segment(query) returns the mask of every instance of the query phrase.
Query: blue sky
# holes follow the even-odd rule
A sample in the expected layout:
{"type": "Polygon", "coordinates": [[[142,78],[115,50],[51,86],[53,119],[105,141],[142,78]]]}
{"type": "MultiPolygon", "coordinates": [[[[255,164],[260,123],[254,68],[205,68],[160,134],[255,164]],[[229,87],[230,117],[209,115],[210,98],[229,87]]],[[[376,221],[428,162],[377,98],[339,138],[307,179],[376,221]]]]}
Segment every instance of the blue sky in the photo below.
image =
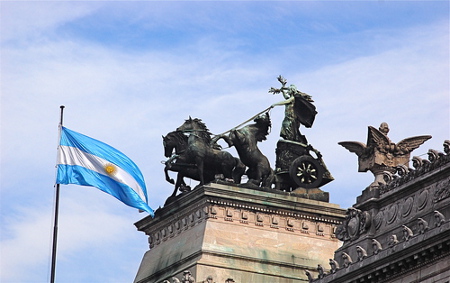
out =
{"type": "MultiPolygon", "coordinates": [[[[321,188],[330,193],[331,201],[347,209],[373,179],[370,173],[357,173],[357,157],[336,143],[346,140],[366,142],[368,125],[376,126],[385,121],[391,126],[390,138],[396,142],[411,136],[427,134],[434,136],[412,154],[423,155],[431,148],[442,151],[442,141],[450,138],[449,93],[449,1],[187,1],[72,1],[0,1],[1,74],[1,225],[0,282],[49,282],[57,135],[60,105],[65,105],[64,126],[107,143],[128,155],[141,169],[146,180],[150,206],[155,209],[162,206],[174,187],[164,180],[162,160],[164,159],[161,136],[175,129],[189,116],[201,118],[213,133],[221,133],[241,123],[282,98],[268,93],[268,88],[280,86],[275,77],[281,74],[300,90],[313,96],[318,112],[314,127],[301,130],[311,144],[322,152],[324,161],[336,180],[321,188]]],[[[61,187],[57,282],[129,282],[133,280],[143,255],[148,248],[147,238],[132,225],[145,216],[96,189],[69,185],[61,187]]],[[[259,145],[274,167],[276,145],[283,115],[282,107],[271,110],[273,128],[268,140],[259,145]]]]}

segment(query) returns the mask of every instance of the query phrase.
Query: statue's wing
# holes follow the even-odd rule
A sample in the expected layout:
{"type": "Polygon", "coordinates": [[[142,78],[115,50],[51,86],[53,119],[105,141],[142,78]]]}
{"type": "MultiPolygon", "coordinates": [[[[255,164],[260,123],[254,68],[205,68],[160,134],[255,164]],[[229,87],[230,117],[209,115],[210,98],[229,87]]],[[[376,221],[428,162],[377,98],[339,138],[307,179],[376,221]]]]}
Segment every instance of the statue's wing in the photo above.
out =
{"type": "Polygon", "coordinates": [[[366,146],[364,143],[353,141],[345,141],[337,143],[342,146],[351,152],[356,153],[358,157],[363,155],[365,152],[367,147],[366,146]]]}
{"type": "Polygon", "coordinates": [[[411,137],[401,140],[397,145],[398,150],[399,150],[404,154],[410,153],[412,151],[417,148],[432,137],[433,136],[427,135],[424,135],[420,136],[411,137]]]}
{"type": "Polygon", "coordinates": [[[377,129],[372,126],[368,126],[368,135],[367,146],[370,147],[375,146],[383,147],[390,144],[390,141],[388,137],[377,129]]]}

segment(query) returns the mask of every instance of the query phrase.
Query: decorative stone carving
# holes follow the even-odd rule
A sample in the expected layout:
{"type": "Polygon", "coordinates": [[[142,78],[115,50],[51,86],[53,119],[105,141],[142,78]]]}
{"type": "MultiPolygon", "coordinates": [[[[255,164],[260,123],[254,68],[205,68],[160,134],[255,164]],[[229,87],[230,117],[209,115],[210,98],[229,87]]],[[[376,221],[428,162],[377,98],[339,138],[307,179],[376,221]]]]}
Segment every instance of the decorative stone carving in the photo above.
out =
{"type": "Polygon", "coordinates": [[[413,197],[408,197],[404,202],[402,205],[402,217],[406,217],[407,216],[411,213],[414,202],[414,201],[413,197]]]}
{"type": "Polygon", "coordinates": [[[188,270],[187,270],[183,272],[183,277],[181,281],[181,283],[194,283],[195,281],[195,280],[192,276],[191,272],[188,270]]]}
{"type": "Polygon", "coordinates": [[[337,227],[336,232],[336,237],[343,241],[354,240],[358,238],[359,236],[367,231],[371,224],[371,215],[367,212],[363,212],[353,207],[352,207],[347,210],[347,214],[346,218],[342,224],[337,227]]]}
{"type": "Polygon", "coordinates": [[[428,135],[411,137],[404,139],[397,144],[392,142],[388,137],[389,128],[387,123],[382,122],[378,130],[370,125],[368,128],[368,133],[367,144],[353,141],[347,141],[339,142],[339,144],[351,152],[357,154],[359,166],[358,171],[363,172],[371,171],[374,174],[375,180],[368,188],[378,188],[380,184],[384,184],[386,183],[383,177],[383,172],[386,171],[395,174],[397,165],[406,165],[409,163],[410,153],[426,141],[432,137],[428,135]]]}
{"type": "Polygon", "coordinates": [[[406,165],[402,164],[396,166],[396,170],[399,176],[403,177],[404,176],[408,174],[409,173],[409,169],[406,165]]]}
{"type": "Polygon", "coordinates": [[[450,140],[445,140],[443,144],[445,154],[448,155],[450,155],[450,140]]]}
{"type": "Polygon", "coordinates": [[[356,246],[357,258],[358,261],[362,261],[363,259],[367,257],[367,253],[365,249],[360,246],[356,246]]]}
{"type": "Polygon", "coordinates": [[[377,239],[372,239],[372,243],[373,253],[375,255],[379,253],[381,250],[382,252],[382,247],[381,243],[376,240],[377,239]]]}
{"type": "Polygon", "coordinates": [[[308,281],[309,283],[313,282],[314,279],[310,272],[307,270],[305,272],[306,277],[307,275],[308,281]]]}
{"type": "Polygon", "coordinates": [[[439,159],[440,154],[437,150],[431,149],[429,149],[427,153],[428,155],[428,159],[430,162],[434,162],[439,159]]]}
{"type": "Polygon", "coordinates": [[[388,245],[391,249],[392,248],[396,245],[397,245],[399,241],[398,242],[397,235],[394,234],[389,237],[388,245]]]}
{"type": "Polygon", "coordinates": [[[422,210],[426,207],[428,199],[428,195],[429,193],[427,189],[424,189],[419,195],[417,200],[418,204],[417,202],[418,209],[419,211],[422,210]]]}
{"type": "Polygon", "coordinates": [[[308,230],[309,228],[308,223],[307,225],[306,221],[303,221],[302,224],[302,229],[304,230],[308,230]]]}
{"type": "Polygon", "coordinates": [[[444,222],[445,224],[445,216],[443,214],[436,210],[435,212],[434,210],[435,223],[435,227],[440,227],[444,222]]]}
{"type": "Polygon", "coordinates": [[[436,187],[433,199],[433,202],[436,203],[446,198],[450,197],[450,178],[445,181],[437,184],[436,187]]]}
{"type": "Polygon", "coordinates": [[[258,213],[256,218],[257,222],[263,222],[264,220],[263,216],[262,215],[258,213]]]}
{"type": "Polygon", "coordinates": [[[272,224],[274,225],[278,225],[279,222],[278,217],[274,216],[272,218],[272,224]]]}
{"type": "Polygon", "coordinates": [[[413,156],[412,160],[413,166],[416,170],[423,166],[423,161],[420,157],[416,156],[413,156]]]}
{"type": "Polygon", "coordinates": [[[336,272],[339,268],[339,266],[338,262],[333,259],[329,259],[329,263],[331,270],[330,268],[330,273],[336,273],[336,272]]]}
{"type": "Polygon", "coordinates": [[[288,219],[287,220],[287,226],[291,228],[294,227],[294,220],[290,218],[288,219]]]}
{"type": "Polygon", "coordinates": [[[396,220],[398,209],[397,203],[396,205],[395,203],[391,205],[390,206],[387,212],[387,223],[389,224],[393,223],[396,220]]]}
{"type": "Polygon", "coordinates": [[[210,275],[206,278],[207,279],[201,282],[203,283],[216,283],[213,281],[213,277],[210,275]]]}
{"type": "Polygon", "coordinates": [[[382,210],[378,212],[374,218],[374,224],[377,231],[381,226],[384,220],[384,211],[382,210]]]}
{"type": "Polygon", "coordinates": [[[318,265],[317,269],[318,273],[318,278],[320,279],[324,277],[325,275],[323,267],[319,264],[318,265]]]}
{"type": "MultiPolygon", "coordinates": [[[[396,175],[392,172],[387,171],[383,171],[382,173],[382,177],[385,185],[386,184],[392,183],[398,180],[398,176],[396,175]]],[[[382,183],[379,183],[379,185],[382,185],[382,183]]]]}
{"type": "Polygon", "coordinates": [[[351,258],[350,255],[345,252],[343,252],[342,255],[343,263],[343,267],[346,268],[353,263],[351,258]]]}
{"type": "Polygon", "coordinates": [[[428,230],[429,226],[428,227],[428,222],[421,218],[418,218],[418,233],[421,234],[425,233],[428,230]]]}
{"type": "Polygon", "coordinates": [[[406,241],[407,241],[411,238],[412,238],[414,234],[413,235],[413,231],[410,228],[405,225],[402,225],[403,236],[403,240],[406,241]]]}

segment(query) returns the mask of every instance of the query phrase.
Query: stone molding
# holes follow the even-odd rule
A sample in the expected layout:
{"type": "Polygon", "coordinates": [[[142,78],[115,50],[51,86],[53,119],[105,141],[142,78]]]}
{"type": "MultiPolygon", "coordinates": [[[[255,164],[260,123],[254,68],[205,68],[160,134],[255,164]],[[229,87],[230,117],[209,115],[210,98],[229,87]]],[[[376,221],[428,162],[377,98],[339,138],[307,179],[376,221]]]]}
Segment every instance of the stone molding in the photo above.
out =
{"type": "Polygon", "coordinates": [[[353,208],[348,209],[346,218],[336,230],[339,239],[345,240],[343,246],[337,249],[332,263],[330,259],[330,270],[324,273],[322,266],[316,273],[322,276],[313,276],[314,271],[309,270],[309,281],[322,283],[391,282],[402,282],[424,280],[428,278],[435,280],[440,272],[450,276],[450,268],[448,264],[450,257],[450,141],[445,141],[445,154],[433,150],[429,150],[429,160],[423,160],[414,156],[414,169],[403,167],[399,168],[399,175],[386,174],[389,179],[386,185],[380,185],[379,189],[367,188],[359,198],[353,208]],[[427,268],[427,275],[423,275],[423,268],[427,268]]]}
{"type": "Polygon", "coordinates": [[[211,199],[207,199],[205,203],[186,213],[176,216],[171,221],[162,223],[157,223],[145,231],[148,236],[149,248],[153,248],[169,239],[177,236],[181,234],[185,231],[205,221],[219,221],[232,222],[236,225],[252,225],[262,229],[277,229],[281,232],[300,233],[312,236],[335,238],[335,230],[337,226],[342,221],[322,217],[312,216],[304,214],[285,212],[237,203],[211,199]]]}
{"type": "Polygon", "coordinates": [[[307,199],[297,198],[295,194],[275,192],[263,192],[253,189],[232,187],[220,184],[210,184],[180,196],[178,202],[159,209],[155,212],[155,218],[146,217],[135,224],[138,229],[146,233],[149,237],[149,247],[153,248],[170,238],[174,237],[204,221],[225,221],[240,225],[253,225],[263,229],[277,229],[281,231],[306,234],[322,237],[335,238],[334,232],[336,228],[342,221],[343,210],[336,205],[307,199]],[[319,217],[317,211],[322,212],[319,217]],[[255,195],[256,190],[259,194],[255,195]]]}
{"type": "MultiPolygon", "coordinates": [[[[432,228],[421,234],[412,235],[410,239],[404,239],[394,245],[385,247],[376,254],[370,254],[360,260],[351,262],[338,268],[333,272],[330,270],[321,278],[314,279],[309,282],[325,283],[330,282],[336,283],[383,282],[387,282],[431,263],[441,260],[448,261],[450,258],[450,223],[448,220],[445,224],[432,228]]],[[[344,257],[350,253],[350,249],[356,248],[352,246],[337,253],[344,257]]],[[[448,265],[446,269],[450,269],[448,265]]]]}

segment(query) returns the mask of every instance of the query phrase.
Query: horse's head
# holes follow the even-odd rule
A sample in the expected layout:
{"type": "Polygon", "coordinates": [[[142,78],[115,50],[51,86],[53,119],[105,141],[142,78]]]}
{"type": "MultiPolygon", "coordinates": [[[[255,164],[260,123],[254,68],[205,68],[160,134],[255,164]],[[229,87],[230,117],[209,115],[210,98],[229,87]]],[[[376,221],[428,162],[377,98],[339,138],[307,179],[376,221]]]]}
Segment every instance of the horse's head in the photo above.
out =
{"type": "Polygon", "coordinates": [[[211,141],[211,134],[206,126],[202,121],[201,119],[196,118],[192,119],[190,116],[181,126],[177,128],[177,132],[178,131],[185,133],[192,133],[196,136],[199,137],[208,143],[211,141]]]}
{"type": "Polygon", "coordinates": [[[200,119],[196,118],[192,119],[190,116],[189,119],[185,120],[185,121],[181,126],[177,128],[177,131],[186,132],[192,132],[197,130],[201,130],[201,126],[204,125],[201,121],[200,119]]]}
{"type": "Polygon", "coordinates": [[[258,116],[254,119],[254,123],[255,122],[260,125],[266,125],[271,126],[271,122],[270,117],[268,112],[264,113],[266,114],[262,114],[258,116]]]}
{"type": "Polygon", "coordinates": [[[256,135],[257,140],[260,141],[266,140],[266,136],[269,134],[271,126],[271,122],[270,117],[268,112],[267,112],[264,114],[260,115],[254,119],[254,121],[259,130],[258,129],[258,133],[256,135]]]}
{"type": "Polygon", "coordinates": [[[187,137],[181,132],[177,131],[173,131],[164,136],[163,135],[164,156],[168,158],[172,156],[174,148],[176,154],[180,154],[186,149],[187,145],[187,137]]]}

